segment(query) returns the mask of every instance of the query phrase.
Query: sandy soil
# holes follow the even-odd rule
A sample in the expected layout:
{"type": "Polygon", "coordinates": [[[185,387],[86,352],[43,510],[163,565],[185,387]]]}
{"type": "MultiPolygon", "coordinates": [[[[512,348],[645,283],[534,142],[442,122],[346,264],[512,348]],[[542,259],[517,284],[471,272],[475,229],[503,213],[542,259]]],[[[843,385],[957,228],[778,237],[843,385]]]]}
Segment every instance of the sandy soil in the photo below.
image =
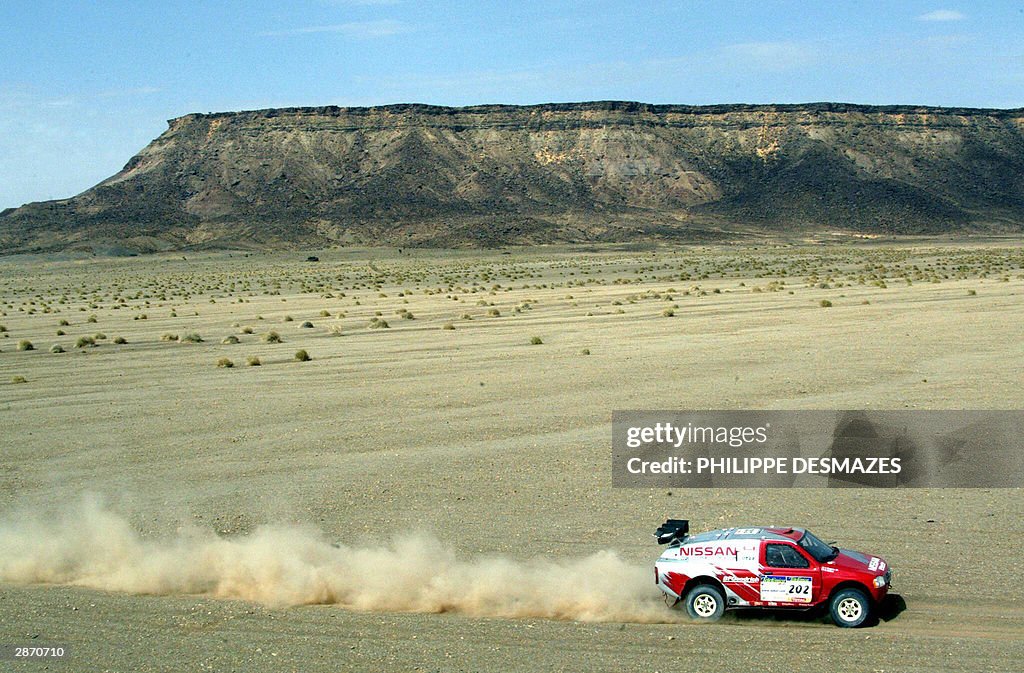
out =
{"type": "Polygon", "coordinates": [[[1024,255],[1018,241],[996,243],[628,250],[562,248],[490,253],[355,250],[284,255],[207,254],[121,259],[0,259],[0,491],[0,643],[67,643],[73,653],[68,670],[161,671],[417,670],[444,671],[559,670],[1018,671],[1024,652],[1024,564],[1018,549],[1024,530],[1020,490],[627,490],[610,488],[610,421],[613,408],[1021,408],[1019,363],[1024,361],[1024,255]],[[695,529],[758,523],[806,524],[827,539],[885,556],[895,569],[894,589],[907,605],[872,628],[847,632],[816,618],[741,614],[709,627],[678,622],[679,615],[658,603],[654,585],[633,592],[634,573],[646,576],[660,551],[649,534],[666,516],[689,517],[695,529]],[[297,549],[326,563],[382,546],[389,548],[331,583],[349,593],[328,596],[308,592],[322,577],[289,583],[297,549]],[[608,580],[628,593],[607,604],[561,604],[560,591],[594,553],[608,580]],[[180,567],[223,564],[225,558],[273,565],[253,586],[211,589],[207,578],[180,578],[180,567]],[[388,574],[420,568],[394,582],[445,579],[445,589],[403,604],[387,597],[388,574]],[[201,334],[202,343],[164,342],[162,335],[201,334]],[[350,592],[384,575],[381,594],[350,592]],[[98,346],[74,347],[78,338],[99,334],[98,346]],[[83,505],[83,493],[101,496],[103,507],[83,505]],[[489,577],[510,583],[492,598],[489,577]],[[264,534],[260,555],[244,544],[264,534]],[[390,328],[368,328],[377,311],[390,328]],[[284,343],[262,340],[273,329],[284,343]],[[387,547],[397,537],[412,547],[387,547]],[[487,600],[466,598],[465,586],[487,600]]]}

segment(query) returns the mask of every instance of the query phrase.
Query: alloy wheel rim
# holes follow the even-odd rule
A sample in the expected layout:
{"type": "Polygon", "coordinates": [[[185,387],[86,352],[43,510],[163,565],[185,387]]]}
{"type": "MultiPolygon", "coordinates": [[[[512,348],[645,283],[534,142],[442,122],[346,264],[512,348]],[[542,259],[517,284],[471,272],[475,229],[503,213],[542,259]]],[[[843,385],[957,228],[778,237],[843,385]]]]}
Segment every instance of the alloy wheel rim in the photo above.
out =
{"type": "Polygon", "coordinates": [[[708,594],[701,594],[700,596],[696,597],[693,604],[695,612],[702,617],[707,617],[713,615],[717,609],[717,602],[714,597],[708,594]]]}
{"type": "Polygon", "coordinates": [[[846,598],[841,601],[838,606],[837,611],[839,615],[844,621],[851,622],[857,620],[861,615],[862,611],[862,607],[859,600],[852,598],[846,598]]]}

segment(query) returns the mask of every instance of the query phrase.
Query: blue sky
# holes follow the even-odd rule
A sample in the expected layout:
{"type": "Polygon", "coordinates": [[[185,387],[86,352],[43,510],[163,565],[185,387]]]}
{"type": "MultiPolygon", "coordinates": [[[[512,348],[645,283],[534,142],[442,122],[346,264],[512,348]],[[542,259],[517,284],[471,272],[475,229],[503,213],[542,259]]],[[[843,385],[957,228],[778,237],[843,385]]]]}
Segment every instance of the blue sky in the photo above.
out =
{"type": "Polygon", "coordinates": [[[3,0],[0,13],[0,208],[76,194],[119,170],[129,158],[166,128],[166,119],[187,113],[304,105],[369,105],[402,102],[460,105],[501,102],[518,104],[607,99],[683,104],[834,101],[996,107],[1024,107],[1024,2],[818,2],[699,0],[653,2],[586,0],[507,1],[317,0],[225,2],[3,0]]]}

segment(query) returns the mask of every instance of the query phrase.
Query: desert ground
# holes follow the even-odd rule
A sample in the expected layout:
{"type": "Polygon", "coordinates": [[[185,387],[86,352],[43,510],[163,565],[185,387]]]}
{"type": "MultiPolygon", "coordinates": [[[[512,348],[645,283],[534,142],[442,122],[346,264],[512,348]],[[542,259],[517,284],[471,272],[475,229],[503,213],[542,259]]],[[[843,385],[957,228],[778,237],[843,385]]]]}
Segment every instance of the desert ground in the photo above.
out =
{"type": "Polygon", "coordinates": [[[1024,405],[1020,374],[1024,356],[1024,250],[1019,239],[632,247],[556,247],[484,252],[352,249],[266,253],[205,252],[120,258],[0,257],[0,644],[64,644],[68,661],[11,663],[9,670],[139,671],[748,671],[1019,671],[1024,664],[1024,506],[1019,489],[682,489],[673,491],[611,488],[611,411],[618,409],[1016,409],[1024,405]],[[660,601],[650,570],[660,551],[650,533],[669,516],[690,519],[695,530],[750,524],[804,524],[825,539],[882,555],[894,569],[894,591],[905,603],[868,629],[837,629],[820,616],[732,615],[716,625],[693,625],[660,601]]]}

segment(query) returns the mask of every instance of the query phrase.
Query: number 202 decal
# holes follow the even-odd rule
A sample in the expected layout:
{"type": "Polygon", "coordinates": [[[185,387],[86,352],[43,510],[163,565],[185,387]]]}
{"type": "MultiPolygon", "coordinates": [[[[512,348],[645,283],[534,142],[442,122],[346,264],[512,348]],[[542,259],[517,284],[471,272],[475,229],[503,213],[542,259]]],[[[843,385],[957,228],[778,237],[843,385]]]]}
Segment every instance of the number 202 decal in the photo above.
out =
{"type": "Polygon", "coordinates": [[[806,584],[794,584],[789,586],[789,590],[788,593],[793,594],[810,594],[810,586],[806,584]]]}

